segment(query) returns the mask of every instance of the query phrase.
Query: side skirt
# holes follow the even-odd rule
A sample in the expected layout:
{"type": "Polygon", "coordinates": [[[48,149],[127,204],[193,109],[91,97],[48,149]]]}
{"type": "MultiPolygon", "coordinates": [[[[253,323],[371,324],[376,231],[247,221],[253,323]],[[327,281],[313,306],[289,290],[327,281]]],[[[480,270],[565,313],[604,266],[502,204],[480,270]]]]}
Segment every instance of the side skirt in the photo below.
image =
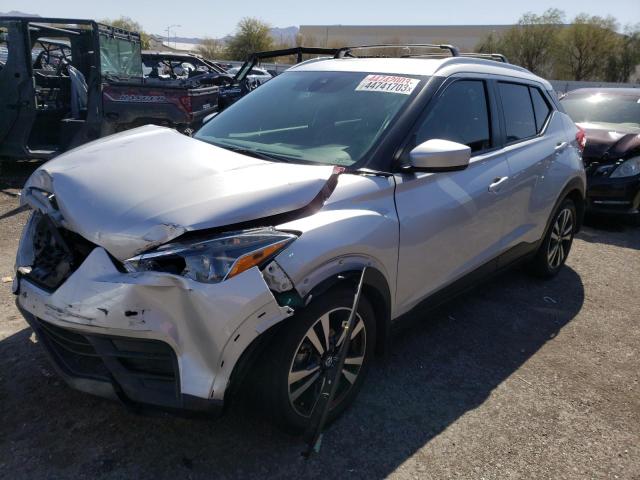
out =
{"type": "Polygon", "coordinates": [[[526,262],[535,256],[541,241],[530,243],[521,243],[511,248],[497,257],[474,270],[463,277],[442,288],[423,300],[408,312],[393,320],[393,327],[396,328],[405,323],[409,323],[416,320],[416,316],[429,312],[463,294],[503,272],[519,264],[526,262]]]}

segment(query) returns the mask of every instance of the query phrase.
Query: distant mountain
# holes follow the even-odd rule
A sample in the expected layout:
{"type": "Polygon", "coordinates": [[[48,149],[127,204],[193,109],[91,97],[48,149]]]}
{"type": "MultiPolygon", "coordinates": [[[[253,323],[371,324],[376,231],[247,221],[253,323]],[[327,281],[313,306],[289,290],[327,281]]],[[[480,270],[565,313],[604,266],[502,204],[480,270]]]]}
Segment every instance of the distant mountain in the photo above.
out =
{"type": "Polygon", "coordinates": [[[5,13],[1,12],[0,11],[0,16],[12,16],[29,17],[33,16],[36,17],[40,17],[40,15],[27,13],[22,12],[18,11],[10,11],[5,13]]]}
{"type": "Polygon", "coordinates": [[[276,43],[287,42],[294,43],[297,35],[299,31],[299,28],[295,26],[288,26],[290,27],[280,28],[276,27],[272,28],[270,32],[272,37],[276,43]]]}
{"type": "MultiPolygon", "coordinates": [[[[294,43],[300,28],[293,26],[282,28],[276,27],[270,29],[271,35],[275,43],[281,43],[285,42],[294,43]]],[[[184,37],[176,36],[178,37],[171,36],[170,41],[172,43],[188,44],[197,45],[202,43],[203,38],[193,37],[184,37]]],[[[225,44],[233,35],[227,35],[218,39],[225,44]]],[[[166,41],[166,35],[154,35],[154,37],[166,41]]]]}
{"type": "MultiPolygon", "coordinates": [[[[199,44],[202,42],[202,38],[192,37],[182,37],[178,36],[176,37],[172,36],[171,35],[170,40],[173,44],[174,41],[180,43],[195,44],[199,44]]],[[[152,35],[155,37],[164,41],[166,41],[166,35],[152,35]]]]}

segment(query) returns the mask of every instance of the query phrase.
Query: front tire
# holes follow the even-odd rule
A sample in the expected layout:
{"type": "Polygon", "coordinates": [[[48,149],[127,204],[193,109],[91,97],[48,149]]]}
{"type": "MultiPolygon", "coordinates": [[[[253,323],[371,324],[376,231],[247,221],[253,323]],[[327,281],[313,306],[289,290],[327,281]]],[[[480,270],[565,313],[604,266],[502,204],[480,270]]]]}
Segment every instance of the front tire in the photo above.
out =
{"type": "Polygon", "coordinates": [[[537,253],[531,264],[531,269],[534,274],[544,278],[552,278],[557,274],[565,263],[571,248],[577,224],[577,216],[575,204],[571,199],[567,198],[560,205],[554,213],[548,230],[537,253]]]}
{"type": "MultiPolygon", "coordinates": [[[[301,433],[307,426],[314,406],[324,382],[326,369],[337,355],[337,351],[343,340],[340,335],[342,322],[347,320],[352,306],[355,289],[338,288],[330,291],[314,300],[310,305],[292,318],[282,329],[266,353],[260,392],[266,403],[269,413],[278,426],[291,433],[301,433]]],[[[360,299],[357,318],[340,382],[329,413],[328,422],[332,422],[353,402],[359,391],[374,354],[376,325],[373,309],[364,296],[360,299]]]]}

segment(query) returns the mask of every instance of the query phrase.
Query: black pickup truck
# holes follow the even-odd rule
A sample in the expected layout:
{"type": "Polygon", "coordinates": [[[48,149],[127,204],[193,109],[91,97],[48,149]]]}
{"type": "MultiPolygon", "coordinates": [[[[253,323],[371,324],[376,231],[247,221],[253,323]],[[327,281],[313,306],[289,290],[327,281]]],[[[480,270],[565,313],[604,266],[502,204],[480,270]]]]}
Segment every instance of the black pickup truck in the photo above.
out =
{"type": "Polygon", "coordinates": [[[202,118],[217,110],[219,89],[215,82],[185,81],[165,81],[144,77],[139,35],[90,20],[0,16],[0,158],[50,158],[65,150],[112,133],[148,123],[168,126],[189,133],[201,123],[202,118]]]}

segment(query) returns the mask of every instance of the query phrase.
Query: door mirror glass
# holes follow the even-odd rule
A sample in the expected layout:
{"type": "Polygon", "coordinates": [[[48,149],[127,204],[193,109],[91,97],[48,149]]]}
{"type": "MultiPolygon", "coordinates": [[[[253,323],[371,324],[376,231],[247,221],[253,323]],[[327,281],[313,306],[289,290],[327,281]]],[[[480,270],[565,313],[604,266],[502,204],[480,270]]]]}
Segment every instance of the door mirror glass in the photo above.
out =
{"type": "Polygon", "coordinates": [[[466,145],[446,140],[438,139],[431,139],[416,146],[409,154],[410,165],[411,169],[422,171],[428,171],[433,172],[462,170],[469,165],[471,154],[471,148],[466,145]]]}

